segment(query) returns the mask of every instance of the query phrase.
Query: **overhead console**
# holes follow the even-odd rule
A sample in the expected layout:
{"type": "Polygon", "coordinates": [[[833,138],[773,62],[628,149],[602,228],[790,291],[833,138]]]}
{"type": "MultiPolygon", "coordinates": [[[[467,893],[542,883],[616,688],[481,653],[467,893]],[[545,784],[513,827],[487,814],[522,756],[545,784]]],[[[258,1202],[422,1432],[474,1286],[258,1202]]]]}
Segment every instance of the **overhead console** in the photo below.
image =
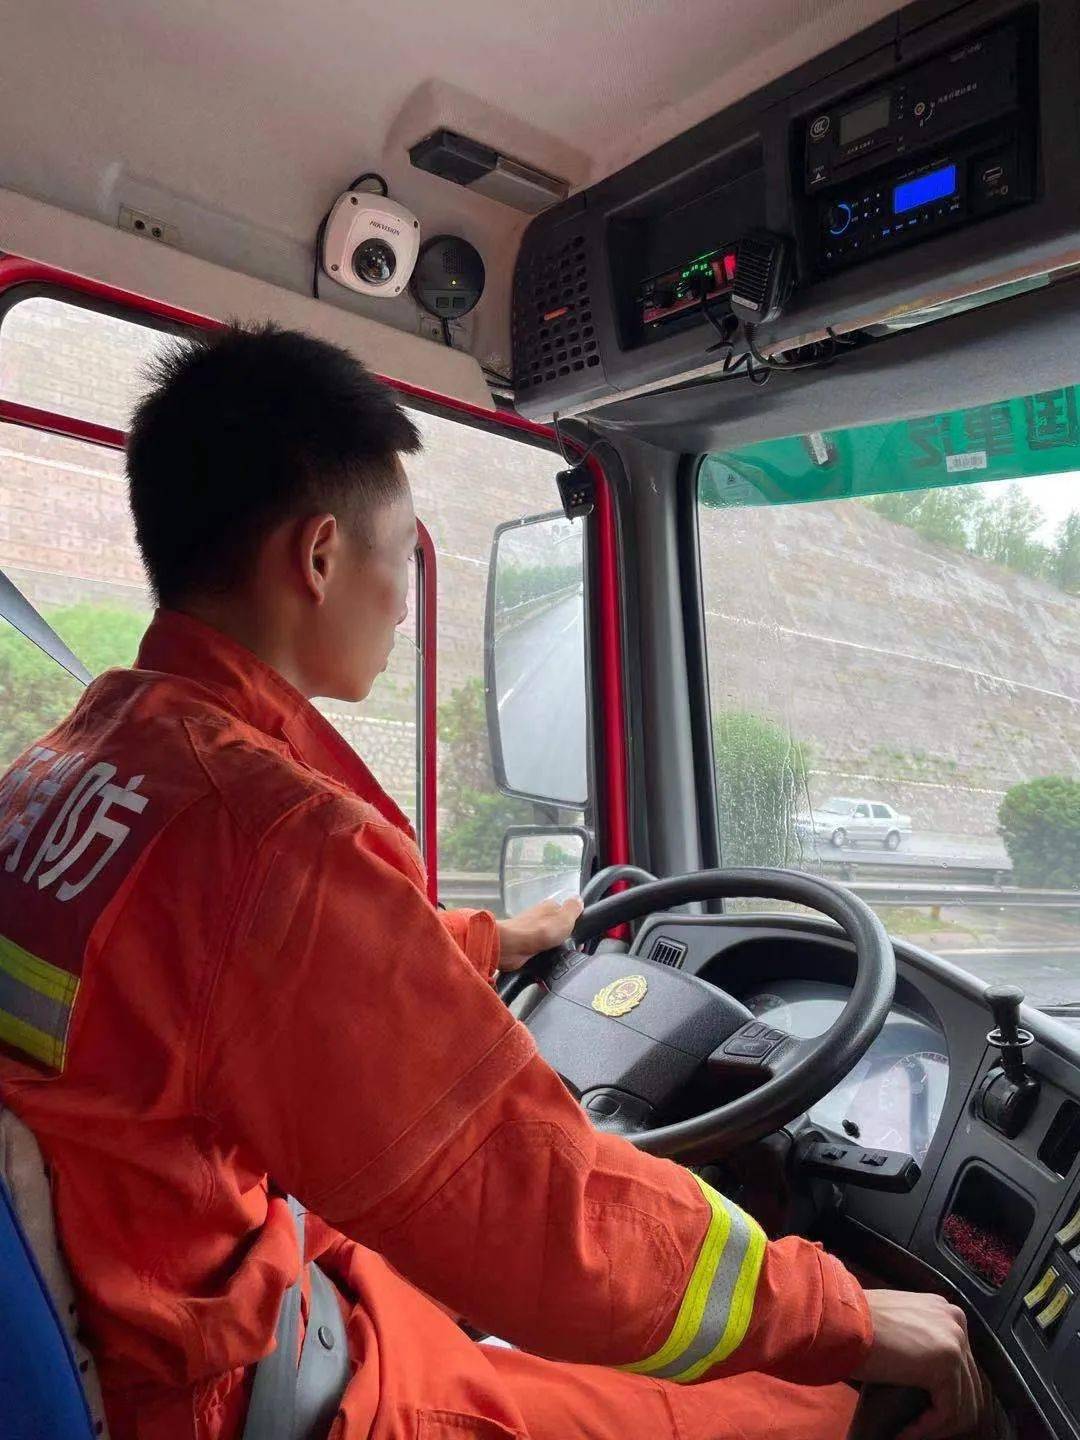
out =
{"type": "Polygon", "coordinates": [[[1074,1],[922,0],[535,219],[523,238],[514,281],[513,352],[517,407],[530,416],[586,409],[610,398],[721,369],[738,330],[740,291],[754,295],[772,244],[788,275],[780,314],[755,326],[755,348],[778,354],[859,329],[875,334],[922,311],[989,298],[998,287],[1040,280],[1080,262],[1080,113],[1076,100],[1080,61],[1080,8],[1074,1]]]}
{"type": "Polygon", "coordinates": [[[796,215],[809,277],[827,275],[1028,202],[1035,198],[1035,167],[1038,118],[1034,12],[1029,9],[939,56],[926,60],[859,95],[846,97],[801,123],[801,193],[797,198],[796,215]]]}

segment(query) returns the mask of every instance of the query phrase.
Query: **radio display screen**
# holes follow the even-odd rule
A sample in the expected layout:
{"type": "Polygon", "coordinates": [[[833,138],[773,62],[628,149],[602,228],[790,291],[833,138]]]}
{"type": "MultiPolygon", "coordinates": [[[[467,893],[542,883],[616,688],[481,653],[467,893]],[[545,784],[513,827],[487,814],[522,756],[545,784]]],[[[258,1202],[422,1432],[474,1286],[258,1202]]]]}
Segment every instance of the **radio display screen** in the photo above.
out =
{"type": "Polygon", "coordinates": [[[839,118],[839,144],[844,146],[859,140],[888,124],[890,113],[890,96],[885,94],[856,109],[849,111],[839,118]]]}
{"type": "Polygon", "coordinates": [[[952,196],[957,190],[957,165],[951,164],[896,186],[893,192],[893,213],[898,216],[923,205],[952,196]]]}

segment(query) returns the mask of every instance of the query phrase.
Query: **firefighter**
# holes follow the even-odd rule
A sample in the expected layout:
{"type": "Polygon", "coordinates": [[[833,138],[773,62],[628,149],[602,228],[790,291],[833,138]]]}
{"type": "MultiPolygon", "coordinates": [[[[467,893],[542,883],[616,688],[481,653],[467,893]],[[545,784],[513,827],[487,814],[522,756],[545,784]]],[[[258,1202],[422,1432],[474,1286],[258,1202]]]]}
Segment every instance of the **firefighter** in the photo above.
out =
{"type": "Polygon", "coordinates": [[[271,1353],[283,1298],[301,1273],[304,1323],[313,1303],[310,1261],[334,1283],[335,1320],[348,1342],[348,1383],[332,1404],[334,1440],[570,1440],[576,1436],[839,1440],[854,1407],[850,1378],[922,1386],[931,1402],[908,1435],[924,1440],[971,1430],[983,1402],[961,1312],[934,1296],[865,1291],[834,1257],[795,1236],[769,1242],[755,1220],[690,1172],[595,1130],[490,987],[491,975],[568,934],[578,909],[549,907],[501,924],[484,911],[441,916],[426,899],[424,870],[406,820],[310,699],[362,700],[385,665],[405,609],[417,526],[401,457],[418,449],[418,433],[389,392],[346,352],[296,331],[232,328],[180,343],[164,358],[131,427],[127,468],[137,537],[158,607],[134,666],[95,679],[69,717],[20,757],[0,784],[0,1096],[35,1132],[49,1162],[57,1224],[101,1374],[113,1440],[231,1440],[242,1435],[259,1359],[271,1353]],[[514,1343],[515,1350],[474,1343],[453,1316],[514,1343]],[[286,1194],[308,1209],[304,1258],[286,1194]]]}

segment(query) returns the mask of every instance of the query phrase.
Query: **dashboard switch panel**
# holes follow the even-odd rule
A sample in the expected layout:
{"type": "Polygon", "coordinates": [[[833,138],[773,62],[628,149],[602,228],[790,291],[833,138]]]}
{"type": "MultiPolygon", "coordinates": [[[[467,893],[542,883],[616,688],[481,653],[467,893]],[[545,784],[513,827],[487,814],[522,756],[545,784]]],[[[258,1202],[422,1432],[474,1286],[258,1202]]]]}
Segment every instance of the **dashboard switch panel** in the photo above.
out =
{"type": "Polygon", "coordinates": [[[836,1182],[892,1193],[907,1193],[915,1187],[921,1175],[920,1167],[910,1154],[865,1149],[858,1145],[844,1145],[831,1141],[816,1141],[802,1146],[797,1153],[796,1164],[798,1173],[806,1177],[832,1180],[836,1182]]]}
{"type": "Polygon", "coordinates": [[[1057,1270],[1052,1266],[1048,1266],[1041,1278],[1023,1297],[1023,1305],[1029,1312],[1037,1309],[1049,1296],[1055,1283],[1059,1278],[1057,1270]]]}
{"type": "Polygon", "coordinates": [[[1048,1304],[1034,1315],[1034,1321],[1036,1325],[1044,1335],[1048,1335],[1058,1324],[1066,1312],[1073,1297],[1073,1292],[1070,1286],[1063,1283],[1056,1291],[1048,1304]]]}
{"type": "Polygon", "coordinates": [[[1055,1235],[1056,1242],[1064,1248],[1068,1248],[1080,1240],[1080,1208],[1078,1208],[1062,1228],[1055,1235]]]}

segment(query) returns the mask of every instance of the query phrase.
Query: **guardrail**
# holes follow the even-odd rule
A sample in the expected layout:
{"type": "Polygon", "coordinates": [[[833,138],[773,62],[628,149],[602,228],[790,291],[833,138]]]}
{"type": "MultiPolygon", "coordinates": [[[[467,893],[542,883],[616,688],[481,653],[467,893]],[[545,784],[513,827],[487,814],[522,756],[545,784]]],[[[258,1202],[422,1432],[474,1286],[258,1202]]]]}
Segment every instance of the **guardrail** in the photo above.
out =
{"type": "Polygon", "coordinates": [[[501,898],[498,874],[452,872],[439,871],[439,900],[449,908],[468,908],[491,909],[499,906],[501,898]]]}
{"type": "Polygon", "coordinates": [[[1011,879],[1011,863],[965,863],[935,862],[920,858],[906,858],[886,863],[871,858],[863,859],[820,857],[811,872],[833,876],[850,885],[865,880],[887,880],[900,875],[905,880],[920,880],[930,883],[941,881],[950,884],[958,884],[1004,886],[1011,879]]]}
{"type": "MultiPolygon", "coordinates": [[[[849,889],[870,904],[903,905],[938,907],[949,905],[967,905],[1080,909],[1080,890],[1037,890],[1005,885],[958,882],[927,881],[915,875],[902,880],[861,877],[851,880],[839,876],[849,889]]],[[[500,902],[499,878],[494,874],[471,874],[459,872],[445,872],[440,875],[440,900],[451,908],[495,908],[500,902]]],[[[965,874],[965,867],[957,867],[957,873],[965,874]]],[[[894,875],[896,867],[889,867],[894,875]]]]}
{"type": "Polygon", "coordinates": [[[1080,890],[1039,890],[1008,886],[922,883],[899,881],[861,881],[847,883],[847,888],[871,905],[910,905],[940,909],[945,905],[971,906],[1049,908],[1080,908],[1080,890]]]}

